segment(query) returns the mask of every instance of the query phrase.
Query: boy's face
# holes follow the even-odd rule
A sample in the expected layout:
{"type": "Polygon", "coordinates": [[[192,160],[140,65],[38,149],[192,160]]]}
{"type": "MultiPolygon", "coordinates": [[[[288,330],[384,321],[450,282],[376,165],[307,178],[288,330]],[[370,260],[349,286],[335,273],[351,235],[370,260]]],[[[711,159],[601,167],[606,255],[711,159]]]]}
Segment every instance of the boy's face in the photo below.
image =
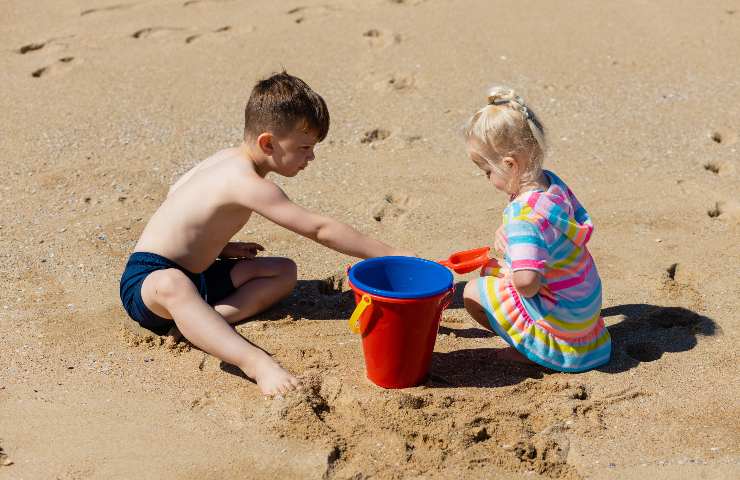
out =
{"type": "Polygon", "coordinates": [[[291,177],[295,176],[302,170],[306,168],[311,161],[315,159],[314,148],[318,141],[317,135],[310,131],[295,130],[286,135],[274,135],[272,143],[273,148],[272,157],[276,168],[276,172],[284,176],[291,177]]]}

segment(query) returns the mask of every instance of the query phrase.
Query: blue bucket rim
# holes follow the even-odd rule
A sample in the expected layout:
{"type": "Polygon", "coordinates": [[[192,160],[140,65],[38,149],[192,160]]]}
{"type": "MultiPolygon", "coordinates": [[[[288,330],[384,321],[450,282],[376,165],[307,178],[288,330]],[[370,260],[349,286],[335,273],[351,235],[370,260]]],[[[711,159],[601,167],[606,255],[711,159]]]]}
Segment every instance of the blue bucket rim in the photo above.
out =
{"type": "Polygon", "coordinates": [[[350,267],[348,275],[351,284],[359,290],[368,293],[383,297],[401,299],[412,299],[433,297],[449,291],[453,288],[454,277],[448,268],[438,263],[433,261],[417,257],[399,256],[384,256],[365,259],[350,267]],[[354,273],[357,266],[364,264],[378,263],[390,259],[403,259],[412,262],[422,262],[444,270],[449,279],[446,286],[434,289],[417,292],[398,292],[380,289],[369,286],[356,278],[354,273]]]}

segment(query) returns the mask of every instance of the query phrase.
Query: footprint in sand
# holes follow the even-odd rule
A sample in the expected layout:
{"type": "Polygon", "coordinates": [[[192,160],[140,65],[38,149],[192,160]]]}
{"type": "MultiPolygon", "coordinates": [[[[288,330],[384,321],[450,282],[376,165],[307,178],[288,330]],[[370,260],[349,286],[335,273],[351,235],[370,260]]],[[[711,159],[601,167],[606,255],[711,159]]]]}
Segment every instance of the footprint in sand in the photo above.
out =
{"type": "Polygon", "coordinates": [[[705,170],[717,175],[724,175],[729,174],[735,170],[735,166],[729,160],[723,159],[716,160],[710,160],[704,163],[703,167],[705,170]]]}
{"type": "Polygon", "coordinates": [[[659,282],[658,289],[663,295],[673,301],[678,301],[682,304],[693,310],[701,310],[703,307],[703,297],[696,288],[696,281],[692,271],[679,263],[673,263],[664,272],[659,282]]]}
{"type": "Polygon", "coordinates": [[[183,3],[183,6],[186,7],[194,5],[197,5],[211,3],[224,3],[234,1],[232,0],[188,0],[183,3]]]}
{"type": "Polygon", "coordinates": [[[296,24],[302,23],[311,17],[320,16],[324,16],[328,13],[337,11],[341,8],[331,5],[317,5],[315,6],[299,6],[291,9],[286,12],[287,15],[291,16],[296,24]]]}
{"type": "Polygon", "coordinates": [[[401,5],[405,5],[414,6],[419,5],[426,2],[428,0],[389,0],[389,2],[394,4],[401,5]]]}
{"type": "Polygon", "coordinates": [[[38,69],[32,72],[31,75],[34,78],[39,78],[46,75],[62,73],[67,71],[71,68],[71,64],[75,62],[75,58],[70,56],[71,57],[62,57],[56,62],[52,64],[38,69]]]}
{"type": "Polygon", "coordinates": [[[162,36],[167,35],[174,32],[182,31],[185,29],[178,27],[150,27],[139,29],[130,36],[135,39],[139,39],[151,37],[158,37],[162,36]]]}
{"type": "Polygon", "coordinates": [[[401,42],[402,38],[400,34],[374,28],[363,32],[363,36],[371,47],[387,47],[401,42]]]}
{"type": "Polygon", "coordinates": [[[740,202],[734,201],[716,201],[713,206],[707,210],[707,214],[710,218],[728,221],[737,225],[740,224],[740,202]]]}
{"type": "Polygon", "coordinates": [[[2,445],[0,445],[0,466],[9,466],[13,465],[14,462],[12,461],[8,455],[4,450],[2,445]]]}
{"type": "Polygon", "coordinates": [[[714,143],[720,145],[733,145],[737,143],[738,139],[738,134],[733,130],[729,128],[722,127],[711,131],[708,135],[709,139],[714,143]]]}
{"type": "Polygon", "coordinates": [[[195,411],[201,411],[205,408],[214,404],[214,401],[212,397],[210,392],[206,391],[203,395],[196,398],[191,401],[189,405],[190,410],[195,411]]]}
{"type": "Polygon", "coordinates": [[[97,13],[114,11],[128,9],[136,5],[131,3],[129,4],[117,4],[104,7],[85,9],[79,15],[84,16],[97,13]]]}
{"type": "Polygon", "coordinates": [[[376,128],[365,132],[360,140],[360,143],[365,144],[370,144],[387,139],[391,135],[390,131],[383,129],[376,128]]]}
{"type": "Polygon", "coordinates": [[[374,84],[375,90],[384,90],[400,92],[407,92],[416,89],[416,76],[412,73],[397,73],[399,74],[394,74],[374,84]]]}
{"type": "Polygon", "coordinates": [[[719,202],[715,202],[715,205],[711,208],[707,210],[707,215],[711,218],[716,218],[720,216],[723,212],[723,206],[724,205],[719,202]]]}
{"type": "Polygon", "coordinates": [[[69,45],[62,41],[63,40],[74,36],[69,36],[54,38],[40,42],[34,42],[21,46],[17,51],[19,54],[24,55],[38,51],[43,49],[47,52],[53,52],[65,49],[69,45]]]}
{"type": "Polygon", "coordinates": [[[230,31],[232,27],[227,25],[216,29],[209,32],[191,35],[186,38],[185,41],[186,44],[189,44],[206,36],[210,36],[212,34],[218,34],[230,31]]]}
{"type": "Polygon", "coordinates": [[[380,222],[386,221],[390,219],[399,219],[406,216],[410,210],[414,208],[416,204],[409,196],[405,194],[389,193],[384,196],[383,200],[382,200],[376,204],[372,211],[372,216],[375,221],[380,222]]]}

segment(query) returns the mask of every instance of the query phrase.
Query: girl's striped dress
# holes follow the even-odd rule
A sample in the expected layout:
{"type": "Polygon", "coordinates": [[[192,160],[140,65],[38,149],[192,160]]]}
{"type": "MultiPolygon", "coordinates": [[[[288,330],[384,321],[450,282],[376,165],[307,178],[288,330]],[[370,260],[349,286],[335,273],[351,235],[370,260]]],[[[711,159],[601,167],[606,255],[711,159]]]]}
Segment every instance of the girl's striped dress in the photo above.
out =
{"type": "Polygon", "coordinates": [[[609,362],[611,350],[611,340],[600,314],[602,299],[601,282],[594,262],[586,246],[593,230],[590,217],[564,182],[552,172],[544,171],[551,183],[548,190],[527,192],[512,200],[504,212],[504,226],[508,244],[504,262],[510,271],[533,270],[541,274],[542,286],[539,293],[530,298],[520,296],[509,279],[492,276],[480,277],[478,285],[482,303],[492,329],[505,340],[532,361],[554,370],[569,372],[585,371],[609,362]]]}

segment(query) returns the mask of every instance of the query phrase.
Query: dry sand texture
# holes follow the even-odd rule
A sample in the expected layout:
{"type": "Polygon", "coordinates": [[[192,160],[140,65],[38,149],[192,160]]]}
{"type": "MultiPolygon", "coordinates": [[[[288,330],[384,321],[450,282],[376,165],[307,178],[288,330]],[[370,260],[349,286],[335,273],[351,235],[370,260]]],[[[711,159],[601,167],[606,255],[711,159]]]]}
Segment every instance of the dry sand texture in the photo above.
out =
{"type": "Polygon", "coordinates": [[[0,464],[0,478],[354,478],[738,478],[740,455],[738,357],[740,246],[738,179],[740,116],[740,7],[739,1],[578,1],[398,0],[340,1],[175,0],[31,1],[0,1],[0,136],[2,171],[0,186],[0,464]],[[444,315],[428,383],[405,391],[382,391],[365,380],[359,339],[345,325],[353,303],[341,278],[348,259],[258,219],[237,236],[265,244],[270,254],[290,256],[298,261],[301,281],[295,294],[272,310],[236,328],[305,379],[306,393],[270,402],[231,368],[184,344],[171,345],[133,327],[118,304],[118,277],[135,240],[174,178],[203,157],[240,139],[243,105],[255,80],[283,67],[300,76],[327,98],[334,123],[312,166],[296,179],[277,179],[293,199],[430,258],[442,258],[454,250],[490,244],[504,203],[465,157],[458,132],[463,122],[482,103],[484,88],[493,81],[517,86],[544,120],[553,146],[547,163],[570,183],[596,220],[592,249],[605,283],[605,316],[615,340],[612,364],[580,375],[556,374],[495,359],[503,341],[474,327],[458,299],[444,315]]]}

